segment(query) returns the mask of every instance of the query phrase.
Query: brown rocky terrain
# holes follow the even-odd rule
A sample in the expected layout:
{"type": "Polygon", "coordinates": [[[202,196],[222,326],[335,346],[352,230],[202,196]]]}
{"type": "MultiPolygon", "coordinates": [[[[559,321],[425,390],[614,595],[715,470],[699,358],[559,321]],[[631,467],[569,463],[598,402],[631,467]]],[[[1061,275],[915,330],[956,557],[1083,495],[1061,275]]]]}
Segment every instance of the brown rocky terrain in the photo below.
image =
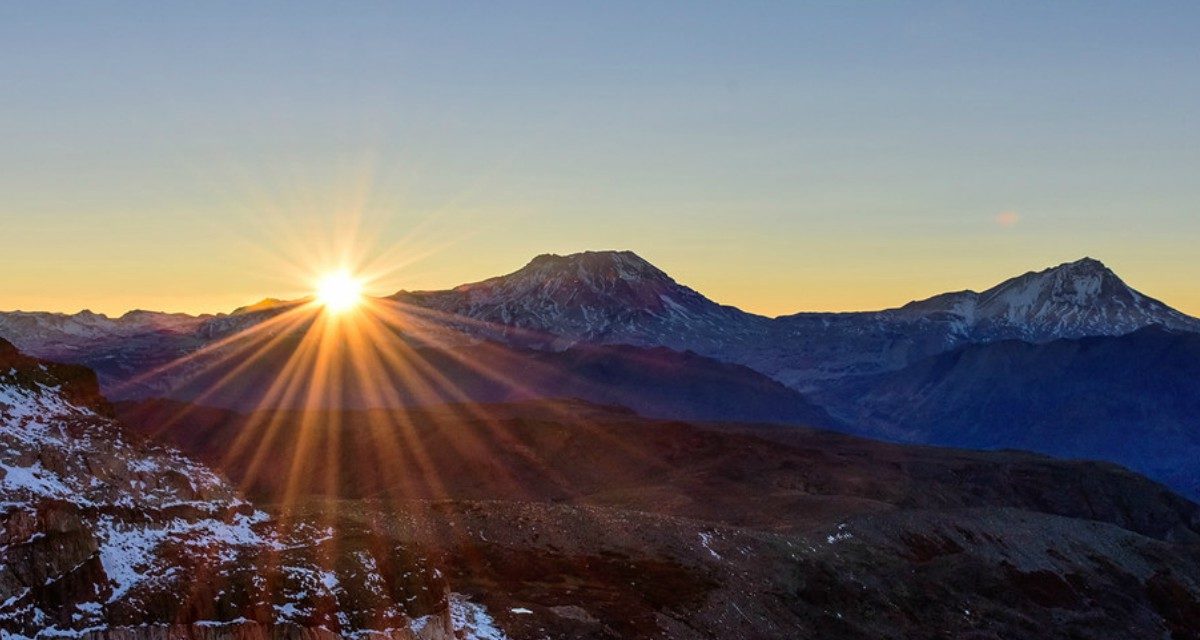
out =
{"type": "Polygon", "coordinates": [[[1197,549],[1148,538],[1109,524],[1012,509],[906,510],[817,522],[804,531],[778,532],[621,509],[560,504],[481,501],[386,502],[340,501],[308,507],[321,514],[336,511],[343,522],[370,522],[372,527],[425,549],[445,571],[455,590],[485,604],[510,638],[1196,638],[1197,549]]]}
{"type": "Polygon", "coordinates": [[[444,572],[451,589],[483,604],[510,638],[1185,638],[1200,637],[1200,517],[1200,508],[1152,481],[1107,463],[1061,461],[1022,452],[975,452],[894,445],[803,428],[649,420],[627,411],[575,402],[456,406],[424,411],[234,413],[163,402],[117,407],[134,428],[171,442],[220,467],[269,510],[330,523],[334,531],[357,527],[420,551],[444,572]]]}

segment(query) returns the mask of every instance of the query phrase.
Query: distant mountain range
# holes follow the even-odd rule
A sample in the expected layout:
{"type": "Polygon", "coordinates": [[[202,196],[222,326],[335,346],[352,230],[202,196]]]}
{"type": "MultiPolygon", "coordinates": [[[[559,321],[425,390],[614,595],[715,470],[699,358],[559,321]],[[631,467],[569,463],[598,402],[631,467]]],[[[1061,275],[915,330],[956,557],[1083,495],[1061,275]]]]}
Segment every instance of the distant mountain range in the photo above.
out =
{"type": "MultiPolygon", "coordinates": [[[[396,303],[396,314],[413,314],[461,333],[463,337],[543,350],[561,350],[580,343],[664,347],[747,366],[800,391],[817,389],[844,378],[898,369],[920,359],[964,345],[1014,339],[1036,342],[1089,336],[1122,335],[1150,325],[1200,333],[1200,321],[1130,288],[1104,264],[1089,258],[1013,278],[980,293],[969,291],[949,293],[878,312],[805,313],[769,318],[715,303],[631,252],[603,251],[539,256],[517,272],[444,291],[400,292],[387,299],[396,303]]],[[[197,317],[135,310],[115,320],[85,311],[74,315],[27,312],[0,313],[0,334],[31,354],[94,366],[107,387],[221,337],[232,335],[291,308],[297,303],[269,299],[225,315],[197,317]]]]}
{"type": "MultiPolygon", "coordinates": [[[[984,290],[946,293],[881,312],[805,313],[769,318],[713,302],[630,251],[538,256],[517,272],[443,291],[397,292],[373,305],[396,321],[380,338],[382,351],[403,351],[436,373],[447,394],[416,392],[411,371],[377,376],[375,383],[397,391],[385,401],[350,384],[346,396],[323,401],[326,408],[407,407],[446,402],[576,397],[604,404],[621,404],[651,416],[706,420],[747,420],[826,426],[889,439],[988,448],[1019,447],[1071,457],[1097,457],[1127,464],[1194,496],[1199,495],[1200,462],[1191,463],[1200,421],[1190,402],[1197,355],[1192,346],[1200,321],[1131,288],[1101,262],[1088,258],[1021,275],[984,290]]],[[[139,311],[114,319],[86,312],[73,315],[17,312],[0,314],[0,335],[38,357],[86,365],[96,370],[107,393],[117,400],[161,397],[240,409],[294,406],[266,394],[296,348],[305,327],[273,338],[250,365],[228,356],[225,343],[303,303],[269,299],[225,315],[195,317],[139,311]],[[167,366],[206,348],[215,353],[183,366],[167,366]]],[[[358,374],[348,370],[341,378],[353,382],[358,374]]]]}
{"type": "Polygon", "coordinates": [[[437,292],[400,292],[393,299],[446,314],[462,330],[488,339],[555,349],[580,341],[668,347],[745,365],[803,391],[841,378],[900,368],[910,362],[966,344],[1008,339],[1041,341],[1097,335],[1120,335],[1151,325],[1200,332],[1200,322],[1134,290],[1100,262],[1088,258],[1010,279],[981,293],[970,291],[947,293],[890,310],[846,313],[801,313],[772,319],[718,304],[673,279],[632,252],[590,252],[566,256],[540,256],[513,274],[437,292]]]}

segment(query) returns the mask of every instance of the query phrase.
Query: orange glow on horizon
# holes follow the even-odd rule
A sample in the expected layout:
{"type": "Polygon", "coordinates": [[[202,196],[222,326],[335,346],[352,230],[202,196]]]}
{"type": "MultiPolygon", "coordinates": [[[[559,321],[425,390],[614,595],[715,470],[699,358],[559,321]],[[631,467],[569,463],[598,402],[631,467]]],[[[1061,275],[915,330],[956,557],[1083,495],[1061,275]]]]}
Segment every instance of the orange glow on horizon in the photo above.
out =
{"type": "MultiPolygon", "coordinates": [[[[189,402],[174,409],[159,424],[165,430],[190,420],[189,406],[233,406],[247,416],[224,453],[226,462],[244,470],[237,483],[243,491],[268,485],[284,521],[317,496],[338,496],[348,460],[340,458],[343,422],[353,419],[366,426],[352,436],[371,440],[363,462],[375,471],[366,474],[380,499],[395,500],[399,510],[407,500],[455,498],[428,448],[440,422],[450,429],[442,445],[474,460],[513,438],[503,420],[472,401],[472,389],[491,389],[497,400],[534,397],[521,378],[550,366],[527,362],[504,347],[477,344],[464,329],[520,331],[409,304],[400,299],[371,296],[369,292],[396,288],[387,282],[409,272],[411,265],[455,242],[456,238],[430,238],[414,227],[403,241],[379,247],[382,219],[371,217],[350,198],[346,204],[331,219],[279,214],[257,218],[267,242],[245,239],[245,246],[282,284],[307,290],[305,297],[242,311],[262,315],[245,325],[231,321],[229,332],[124,384],[133,387],[158,379],[177,385],[161,394],[185,393],[189,402]],[[437,407],[449,417],[435,418],[423,413],[437,407]]],[[[543,476],[550,486],[566,486],[547,461],[529,457],[525,469],[543,476]]],[[[509,471],[496,469],[489,480],[519,495],[531,490],[509,471]]],[[[586,420],[550,405],[544,410],[559,417],[559,423],[583,430],[592,428],[586,420]]]]}

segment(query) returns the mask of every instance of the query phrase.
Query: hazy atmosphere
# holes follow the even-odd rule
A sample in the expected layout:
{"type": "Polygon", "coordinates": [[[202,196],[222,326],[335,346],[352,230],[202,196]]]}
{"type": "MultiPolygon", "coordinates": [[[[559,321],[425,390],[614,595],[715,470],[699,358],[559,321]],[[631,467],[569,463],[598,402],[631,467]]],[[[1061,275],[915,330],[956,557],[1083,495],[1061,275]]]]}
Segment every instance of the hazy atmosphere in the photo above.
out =
{"type": "Polygon", "coordinates": [[[987,287],[1017,273],[1093,255],[1140,289],[1189,313],[1199,313],[1200,153],[1200,51],[1196,3],[893,3],[612,4],[362,3],[349,8],[325,3],[116,3],[4,4],[0,9],[0,266],[6,274],[0,309],[121,312],[135,308],[218,313],[266,296],[300,296],[311,284],[283,262],[304,262],[307,250],[288,235],[308,228],[310,244],[340,233],[341,221],[358,218],[379,250],[406,252],[405,265],[373,283],[373,293],[442,288],[515,270],[539,253],[629,248],[713,299],[763,314],[883,308],[948,290],[987,287]]]}

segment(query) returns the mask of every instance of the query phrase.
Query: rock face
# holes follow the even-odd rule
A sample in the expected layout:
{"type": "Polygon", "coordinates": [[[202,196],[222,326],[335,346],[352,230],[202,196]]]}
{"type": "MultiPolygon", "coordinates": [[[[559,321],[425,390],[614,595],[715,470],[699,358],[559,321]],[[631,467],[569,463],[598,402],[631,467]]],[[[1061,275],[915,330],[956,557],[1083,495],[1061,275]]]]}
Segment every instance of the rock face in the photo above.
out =
{"type": "Polygon", "coordinates": [[[435,571],[400,547],[382,545],[367,532],[344,541],[313,522],[273,520],[246,502],[218,475],[174,450],[145,442],[125,432],[110,416],[112,408],[98,395],[95,377],[79,367],[44,363],[21,355],[8,342],[0,342],[0,631],[6,637],[60,636],[110,638],[330,638],[379,631],[387,638],[451,638],[445,584],[435,571]]]}
{"type": "Polygon", "coordinates": [[[83,407],[103,416],[111,416],[112,410],[106,399],[102,396],[96,376],[91,370],[81,366],[38,361],[19,352],[12,344],[0,338],[0,372],[11,388],[8,393],[17,394],[19,389],[49,388],[53,386],[63,402],[83,407]]]}

